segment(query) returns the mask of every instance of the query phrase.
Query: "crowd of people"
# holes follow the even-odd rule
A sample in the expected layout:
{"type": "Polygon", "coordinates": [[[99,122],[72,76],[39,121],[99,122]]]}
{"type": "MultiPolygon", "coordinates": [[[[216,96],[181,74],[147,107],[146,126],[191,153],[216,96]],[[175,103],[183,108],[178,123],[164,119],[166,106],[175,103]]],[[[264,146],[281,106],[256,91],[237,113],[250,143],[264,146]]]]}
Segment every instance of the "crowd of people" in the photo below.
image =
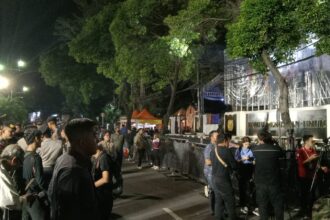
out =
{"type": "Polygon", "coordinates": [[[132,161],[137,160],[138,168],[142,170],[142,160],[153,158],[154,164],[153,169],[159,169],[160,164],[159,153],[160,140],[157,131],[138,129],[129,129],[124,126],[116,127],[113,132],[100,128],[93,120],[82,118],[72,120],[59,126],[57,118],[49,117],[46,122],[26,126],[23,131],[19,124],[6,126],[2,126],[0,132],[0,220],[29,219],[33,220],[94,219],[110,219],[114,198],[123,192],[123,181],[121,169],[123,160],[126,157],[132,161]],[[152,143],[148,144],[150,134],[154,136],[152,143]]]}
{"type": "MultiPolygon", "coordinates": [[[[258,134],[258,143],[252,144],[250,137],[243,137],[239,144],[232,143],[230,139],[230,135],[220,132],[214,131],[210,132],[210,142],[204,150],[204,160],[205,158],[204,172],[208,185],[208,194],[210,201],[212,214],[217,220],[228,219],[237,219],[235,194],[239,197],[239,205],[241,214],[247,216],[251,214],[258,216],[263,220],[267,220],[272,215],[278,220],[284,219],[284,208],[287,204],[281,178],[282,178],[280,161],[285,157],[284,152],[273,139],[270,133],[265,130],[261,130],[258,134]],[[238,186],[235,185],[236,181],[238,186]]],[[[303,138],[303,146],[296,149],[297,178],[300,188],[299,193],[295,196],[299,197],[300,207],[298,214],[296,216],[300,219],[312,219],[312,208],[315,201],[315,193],[317,186],[318,173],[327,174],[328,170],[327,166],[319,160],[319,156],[314,147],[313,135],[305,135],[303,138]]]]}

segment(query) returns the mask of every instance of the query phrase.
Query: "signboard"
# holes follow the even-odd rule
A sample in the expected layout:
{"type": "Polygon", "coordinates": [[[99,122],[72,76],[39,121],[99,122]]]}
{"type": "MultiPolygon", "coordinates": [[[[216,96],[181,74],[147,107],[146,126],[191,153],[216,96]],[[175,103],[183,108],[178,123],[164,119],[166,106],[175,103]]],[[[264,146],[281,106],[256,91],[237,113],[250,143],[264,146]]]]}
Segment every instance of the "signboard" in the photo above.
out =
{"type": "MultiPolygon", "coordinates": [[[[321,139],[326,138],[327,134],[327,118],[326,109],[319,109],[317,110],[290,110],[290,114],[292,122],[294,126],[294,133],[296,137],[301,137],[305,134],[310,134],[314,136],[314,138],[321,139]]],[[[286,132],[283,127],[283,123],[278,120],[280,117],[275,111],[267,113],[268,112],[255,112],[246,114],[246,134],[249,136],[253,136],[257,134],[259,130],[264,127],[267,119],[267,114],[269,114],[268,120],[268,124],[269,130],[273,136],[286,136],[286,132]]]]}
{"type": "Polygon", "coordinates": [[[225,133],[228,133],[234,136],[236,135],[236,128],[237,122],[236,117],[238,116],[234,115],[225,115],[225,133]]]}

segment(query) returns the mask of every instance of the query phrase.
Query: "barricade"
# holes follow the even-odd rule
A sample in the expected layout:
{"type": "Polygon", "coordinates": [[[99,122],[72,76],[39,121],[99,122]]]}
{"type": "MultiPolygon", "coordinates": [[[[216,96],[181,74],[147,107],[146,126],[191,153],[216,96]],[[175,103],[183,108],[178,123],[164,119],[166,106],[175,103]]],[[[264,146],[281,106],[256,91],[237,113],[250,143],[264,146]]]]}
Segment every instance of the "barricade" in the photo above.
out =
{"type": "Polygon", "coordinates": [[[166,138],[162,140],[161,149],[162,167],[168,169],[173,172],[176,172],[180,174],[204,183],[206,183],[204,176],[203,170],[204,166],[204,157],[203,152],[206,145],[204,144],[191,142],[187,139],[175,138],[166,138]]]}

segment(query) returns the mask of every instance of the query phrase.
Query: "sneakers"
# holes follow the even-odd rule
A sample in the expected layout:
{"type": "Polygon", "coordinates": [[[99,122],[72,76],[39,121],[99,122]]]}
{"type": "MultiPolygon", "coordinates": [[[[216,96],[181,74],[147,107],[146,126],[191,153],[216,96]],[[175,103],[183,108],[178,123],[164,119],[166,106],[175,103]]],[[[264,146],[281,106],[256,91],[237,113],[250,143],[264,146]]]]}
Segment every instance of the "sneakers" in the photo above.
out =
{"type": "Polygon", "coordinates": [[[140,170],[142,169],[142,166],[140,166],[136,167],[140,170]]]}
{"type": "Polygon", "coordinates": [[[243,207],[239,210],[244,214],[248,214],[248,210],[249,212],[248,207],[243,207]]]}
{"type": "Polygon", "coordinates": [[[254,215],[259,216],[260,216],[259,213],[258,208],[255,208],[252,212],[254,215]]]}
{"type": "Polygon", "coordinates": [[[161,169],[157,166],[152,166],[151,168],[155,170],[158,170],[161,169]]]}

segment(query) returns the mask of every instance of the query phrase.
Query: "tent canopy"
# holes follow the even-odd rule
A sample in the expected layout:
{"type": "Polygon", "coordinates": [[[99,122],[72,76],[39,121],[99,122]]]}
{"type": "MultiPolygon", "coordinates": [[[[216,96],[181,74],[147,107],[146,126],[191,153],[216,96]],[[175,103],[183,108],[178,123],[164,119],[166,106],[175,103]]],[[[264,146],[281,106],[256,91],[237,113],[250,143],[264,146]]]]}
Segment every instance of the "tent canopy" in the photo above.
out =
{"type": "Polygon", "coordinates": [[[135,110],[132,115],[132,119],[134,119],[139,122],[140,123],[158,124],[160,124],[162,123],[162,120],[152,115],[148,110],[144,108],[138,115],[134,118],[133,117],[135,110]]]}
{"type": "Polygon", "coordinates": [[[134,110],[132,114],[132,119],[137,119],[137,118],[140,113],[139,111],[135,110],[134,110]]]}

